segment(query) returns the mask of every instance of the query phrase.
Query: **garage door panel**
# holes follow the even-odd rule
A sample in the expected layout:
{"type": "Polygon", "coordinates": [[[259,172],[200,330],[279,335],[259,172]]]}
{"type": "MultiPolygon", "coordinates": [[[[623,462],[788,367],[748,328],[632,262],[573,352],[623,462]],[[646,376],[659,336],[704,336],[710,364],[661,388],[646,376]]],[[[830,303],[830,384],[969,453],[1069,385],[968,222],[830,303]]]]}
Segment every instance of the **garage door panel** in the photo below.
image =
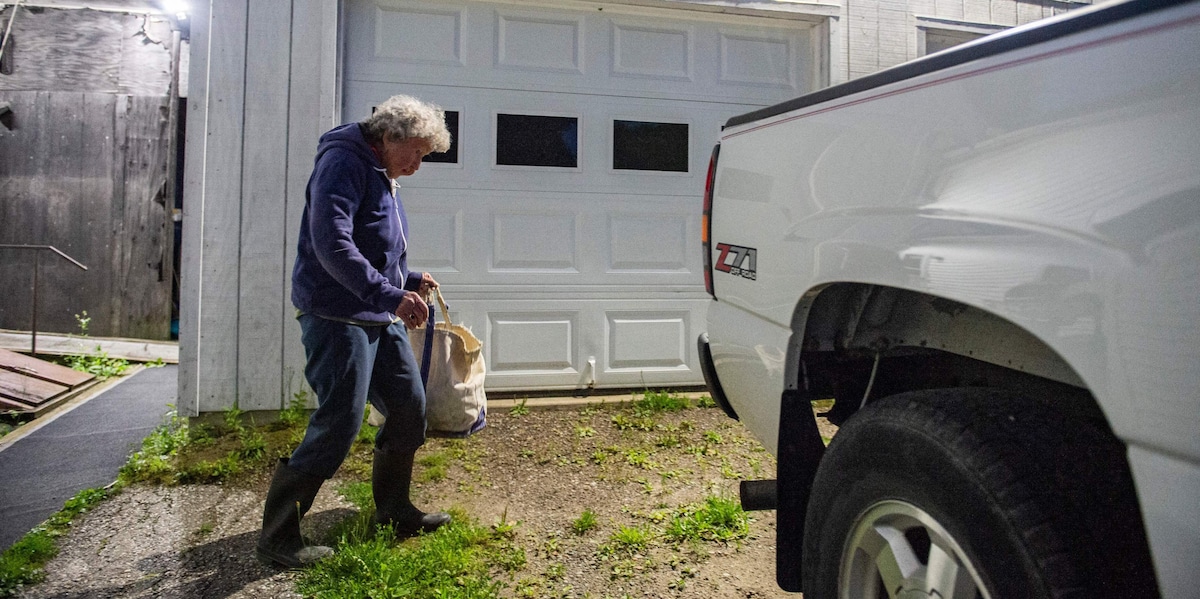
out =
{"type": "Polygon", "coordinates": [[[465,7],[439,7],[424,5],[407,6],[375,6],[373,36],[368,40],[373,42],[373,58],[382,61],[392,60],[412,63],[445,66],[465,66],[465,37],[463,29],[465,7]]]}
{"type": "Polygon", "coordinates": [[[489,312],[484,345],[489,349],[491,371],[499,373],[507,372],[529,374],[552,373],[575,373],[577,361],[576,341],[579,313],[566,311],[528,311],[524,312],[489,312]]]}
{"type": "Polygon", "coordinates": [[[412,220],[409,256],[410,268],[443,273],[438,280],[447,284],[590,285],[644,285],[651,289],[665,285],[701,286],[701,254],[697,251],[700,222],[695,199],[629,195],[570,195],[404,187],[401,195],[412,220]]]}
{"type": "Polygon", "coordinates": [[[463,236],[463,210],[443,211],[426,209],[422,207],[405,207],[411,231],[419,232],[420,270],[441,273],[452,273],[461,272],[461,263],[463,236]]]}
{"type": "Polygon", "coordinates": [[[797,41],[794,37],[780,34],[771,35],[758,32],[752,33],[744,31],[722,31],[720,38],[720,73],[719,80],[722,84],[765,86],[791,90],[796,89],[796,62],[798,55],[797,41]]]}
{"type": "Polygon", "coordinates": [[[349,59],[345,64],[347,80],[573,93],[638,95],[707,101],[728,100],[769,104],[810,90],[816,68],[809,51],[814,23],[731,16],[720,17],[687,11],[660,10],[605,4],[603,12],[575,10],[565,6],[549,5],[533,10],[494,3],[418,3],[401,0],[351,0],[348,20],[354,31],[370,32],[361,36],[346,36],[349,59]],[[758,66],[753,60],[765,49],[772,58],[784,51],[789,59],[758,66]],[[742,78],[733,69],[751,66],[756,75],[742,78]],[[769,87],[788,86],[784,96],[762,86],[769,81],[769,87]],[[655,78],[651,87],[640,80],[655,78]],[[376,16],[387,19],[387,26],[381,25],[376,16]],[[791,69],[784,77],[779,68],[791,69]]]}
{"type": "Polygon", "coordinates": [[[611,297],[586,299],[538,298],[513,299],[513,294],[465,292],[448,286],[447,299],[455,322],[470,328],[482,341],[487,373],[487,387],[491,390],[518,390],[536,388],[577,389],[593,383],[599,387],[640,387],[647,384],[697,384],[698,365],[693,339],[702,326],[707,297],[680,298],[659,294],[618,294],[611,297]]]}
{"type": "Polygon", "coordinates": [[[583,74],[583,18],[564,16],[553,18],[542,12],[530,13],[502,10],[497,13],[497,30],[496,65],[501,68],[532,71],[583,74]]]}
{"type": "Polygon", "coordinates": [[[606,311],[607,347],[606,372],[615,374],[621,371],[660,371],[687,370],[689,366],[690,329],[689,324],[690,314],[686,311],[626,311],[606,311]]]}
{"type": "Polygon", "coordinates": [[[576,240],[579,226],[576,214],[493,213],[492,218],[492,247],[489,271],[509,273],[524,271],[578,273],[577,257],[578,251],[576,240]]]}
{"type": "Polygon", "coordinates": [[[691,27],[650,26],[631,22],[614,21],[611,25],[612,37],[611,73],[618,77],[638,77],[660,79],[670,79],[688,82],[693,82],[694,44],[695,33],[691,27]]]}
{"type": "Polygon", "coordinates": [[[610,258],[607,268],[608,273],[625,272],[642,272],[664,274],[689,272],[689,258],[693,248],[688,235],[689,218],[682,215],[623,215],[608,217],[608,254],[610,258]]]}

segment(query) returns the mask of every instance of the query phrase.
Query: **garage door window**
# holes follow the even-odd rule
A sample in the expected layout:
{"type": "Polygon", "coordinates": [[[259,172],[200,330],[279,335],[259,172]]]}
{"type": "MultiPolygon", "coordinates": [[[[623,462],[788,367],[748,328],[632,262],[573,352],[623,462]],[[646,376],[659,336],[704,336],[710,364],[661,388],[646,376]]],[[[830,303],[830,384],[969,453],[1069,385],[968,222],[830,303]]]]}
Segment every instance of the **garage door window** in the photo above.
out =
{"type": "Polygon", "coordinates": [[[689,154],[688,124],[648,122],[640,121],[616,120],[613,123],[613,159],[612,168],[616,170],[662,171],[671,172],[688,172],[689,154]]]}
{"type": "Polygon", "coordinates": [[[445,123],[450,134],[451,140],[449,149],[445,152],[436,152],[429,154],[423,158],[423,162],[445,163],[458,164],[458,156],[459,124],[459,113],[456,111],[445,111],[445,123]]]}
{"type": "Polygon", "coordinates": [[[574,168],[578,166],[578,118],[569,117],[505,114],[497,114],[496,161],[497,165],[574,168]]]}
{"type": "Polygon", "coordinates": [[[932,54],[982,37],[985,34],[962,31],[926,28],[924,31],[924,55],[932,54]]]}

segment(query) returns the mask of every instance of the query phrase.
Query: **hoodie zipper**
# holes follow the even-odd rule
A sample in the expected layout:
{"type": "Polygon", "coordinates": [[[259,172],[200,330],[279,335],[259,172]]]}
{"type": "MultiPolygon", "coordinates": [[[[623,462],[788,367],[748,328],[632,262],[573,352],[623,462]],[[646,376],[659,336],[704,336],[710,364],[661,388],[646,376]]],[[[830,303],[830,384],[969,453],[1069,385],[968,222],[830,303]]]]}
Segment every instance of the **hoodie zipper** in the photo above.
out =
{"type": "Polygon", "coordinates": [[[407,240],[404,231],[404,224],[400,216],[398,208],[398,199],[397,194],[400,184],[393,179],[389,179],[393,204],[394,213],[396,214],[402,245],[401,252],[402,256],[406,252],[407,246],[407,240]]]}

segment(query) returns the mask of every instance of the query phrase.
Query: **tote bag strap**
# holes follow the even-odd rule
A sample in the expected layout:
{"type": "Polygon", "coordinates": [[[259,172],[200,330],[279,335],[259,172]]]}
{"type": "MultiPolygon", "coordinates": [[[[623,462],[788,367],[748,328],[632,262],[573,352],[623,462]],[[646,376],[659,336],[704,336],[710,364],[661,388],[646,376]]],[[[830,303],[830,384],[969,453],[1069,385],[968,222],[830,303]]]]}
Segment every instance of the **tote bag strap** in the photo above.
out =
{"type": "Polygon", "coordinates": [[[433,342],[435,330],[435,311],[432,303],[427,303],[428,311],[428,316],[423,347],[422,360],[420,371],[423,389],[427,389],[432,357],[433,342]]]}
{"type": "Polygon", "coordinates": [[[439,287],[432,290],[436,296],[437,303],[440,305],[442,312],[442,317],[445,322],[452,327],[453,325],[447,305],[444,300],[439,287]]]}

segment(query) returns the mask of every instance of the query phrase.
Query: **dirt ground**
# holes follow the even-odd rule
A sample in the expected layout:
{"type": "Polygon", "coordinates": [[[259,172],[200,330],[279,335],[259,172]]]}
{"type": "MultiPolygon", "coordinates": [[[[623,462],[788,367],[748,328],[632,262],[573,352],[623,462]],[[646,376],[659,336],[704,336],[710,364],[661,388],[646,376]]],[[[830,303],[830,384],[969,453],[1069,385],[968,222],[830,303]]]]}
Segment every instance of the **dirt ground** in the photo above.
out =
{"type": "MultiPolygon", "coordinates": [[[[627,407],[593,406],[522,411],[492,408],[487,428],[466,441],[431,439],[418,455],[416,503],[428,511],[458,507],[481,524],[516,523],[516,538],[528,558],[522,570],[496,574],[507,586],[504,597],[544,597],[613,598],[680,597],[712,599],[800,597],[780,591],[774,581],[775,513],[750,512],[749,537],[737,542],[676,543],[662,536],[663,514],[715,494],[736,498],[739,479],[773,479],[776,462],[744,428],[715,408],[695,408],[640,417],[627,407]],[[621,526],[639,526],[657,533],[645,552],[617,559],[601,549],[621,526]],[[578,535],[570,526],[588,509],[597,515],[597,528],[578,535]]],[[[258,565],[253,556],[267,481],[265,475],[240,485],[133,486],[79,518],[61,544],[61,554],[47,565],[47,580],[17,594],[25,599],[142,598],[221,598],[300,597],[293,589],[294,574],[258,565]]],[[[370,479],[363,468],[343,468],[338,477],[326,484],[304,523],[305,533],[319,539],[335,525],[357,510],[337,492],[340,484],[370,479]]]]}

